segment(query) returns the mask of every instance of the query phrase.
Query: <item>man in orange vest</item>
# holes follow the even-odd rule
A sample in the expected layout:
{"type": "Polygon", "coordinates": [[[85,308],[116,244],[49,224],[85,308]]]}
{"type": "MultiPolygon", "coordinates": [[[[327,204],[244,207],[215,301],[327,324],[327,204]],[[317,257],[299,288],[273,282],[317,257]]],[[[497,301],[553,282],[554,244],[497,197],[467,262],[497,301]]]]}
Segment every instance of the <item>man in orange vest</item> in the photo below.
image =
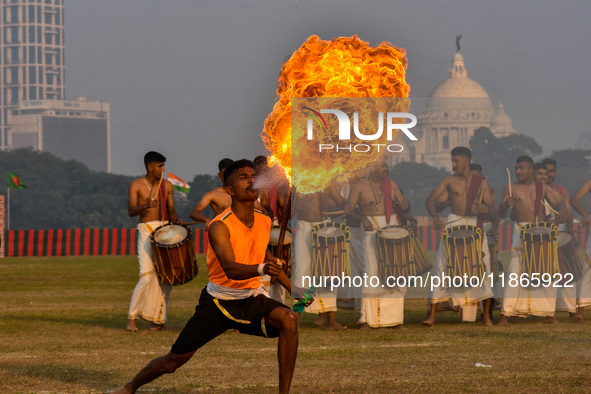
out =
{"type": "Polygon", "coordinates": [[[209,226],[209,238],[211,247],[208,252],[207,263],[209,274],[209,283],[202,293],[194,314],[183,329],[169,353],[153,360],[117,393],[133,393],[141,386],[167,373],[172,373],[188,361],[199,348],[229,329],[235,329],[250,335],[278,338],[279,384],[280,392],[287,393],[291,384],[298,348],[298,315],[291,309],[269,297],[260,281],[260,275],[278,275],[278,280],[291,294],[291,284],[281,267],[282,261],[272,256],[267,249],[270,235],[271,219],[253,208],[259,192],[252,187],[257,174],[251,161],[239,160],[227,167],[223,177],[228,194],[232,197],[232,205],[213,220],[209,226]]]}

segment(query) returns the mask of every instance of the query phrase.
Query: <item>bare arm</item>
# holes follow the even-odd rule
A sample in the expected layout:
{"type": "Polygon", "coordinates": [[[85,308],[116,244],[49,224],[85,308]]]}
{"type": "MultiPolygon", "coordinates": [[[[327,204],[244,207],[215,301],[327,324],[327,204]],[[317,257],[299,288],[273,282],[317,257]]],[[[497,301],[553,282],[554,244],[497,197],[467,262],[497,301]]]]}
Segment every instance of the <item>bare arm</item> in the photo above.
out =
{"type": "Polygon", "coordinates": [[[515,203],[515,198],[509,196],[509,187],[510,186],[506,185],[503,190],[503,191],[500,204],[497,211],[499,218],[502,218],[507,216],[509,208],[513,206],[515,203]]]}
{"type": "Polygon", "coordinates": [[[136,182],[132,182],[129,187],[128,192],[128,213],[130,217],[136,216],[140,214],[144,211],[148,209],[153,208],[158,206],[158,201],[152,198],[147,202],[143,204],[138,204],[138,194],[139,196],[138,183],[136,182]]]}
{"type": "Polygon", "coordinates": [[[554,208],[558,209],[559,212],[557,220],[559,223],[564,221],[563,219],[568,216],[566,211],[566,207],[564,202],[560,195],[555,194],[549,187],[544,187],[544,197],[554,208]]]}
{"type": "Polygon", "coordinates": [[[580,201],[585,195],[591,191],[591,180],[587,180],[582,186],[579,190],[577,190],[570,199],[570,202],[572,206],[578,213],[582,215],[582,222],[585,227],[591,225],[591,220],[588,213],[583,207],[580,201]]]}
{"type": "MultiPolygon", "coordinates": [[[[234,280],[242,280],[260,276],[257,269],[257,265],[242,264],[235,261],[235,257],[230,240],[230,234],[226,225],[220,221],[216,221],[209,227],[209,242],[219,261],[223,270],[228,278],[234,280]]],[[[268,261],[264,262],[264,273],[268,275],[280,275],[281,267],[273,261],[268,261]]]]}
{"type": "MultiPolygon", "coordinates": [[[[371,231],[374,229],[373,225],[369,219],[363,215],[357,212],[356,210],[352,209],[346,216],[363,224],[363,228],[367,231],[371,231]]],[[[351,207],[356,207],[359,201],[359,198],[361,194],[361,190],[360,188],[361,182],[360,182],[355,184],[355,185],[352,189],[348,199],[347,204],[351,207]]]]}
{"type": "Polygon", "coordinates": [[[425,203],[426,208],[428,212],[433,218],[433,224],[435,228],[443,228],[443,224],[441,220],[438,215],[438,212],[435,206],[435,202],[447,189],[448,184],[449,180],[449,177],[446,177],[437,185],[428,197],[425,203]]]}
{"type": "Polygon", "coordinates": [[[400,211],[404,214],[406,214],[410,212],[410,203],[404,196],[402,191],[396,183],[392,180],[390,180],[391,190],[392,190],[392,194],[394,201],[400,209],[400,211]]]}
{"type": "Polygon", "coordinates": [[[211,219],[201,213],[210,204],[212,200],[212,196],[211,192],[207,192],[201,199],[193,208],[190,212],[189,215],[190,218],[198,222],[205,222],[207,228],[211,219]]]}

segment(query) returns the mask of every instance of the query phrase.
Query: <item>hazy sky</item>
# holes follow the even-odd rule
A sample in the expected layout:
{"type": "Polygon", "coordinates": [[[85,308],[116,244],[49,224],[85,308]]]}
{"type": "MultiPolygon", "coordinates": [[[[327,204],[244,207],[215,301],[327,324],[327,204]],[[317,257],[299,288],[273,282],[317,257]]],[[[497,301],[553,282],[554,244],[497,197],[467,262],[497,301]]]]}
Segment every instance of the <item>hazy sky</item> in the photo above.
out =
{"type": "Polygon", "coordinates": [[[409,62],[407,80],[411,87],[411,97],[425,97],[447,76],[455,50],[455,36],[462,32],[461,50],[469,76],[486,89],[496,107],[500,98],[517,131],[534,137],[544,148],[544,153],[575,146],[580,132],[591,130],[587,117],[591,109],[591,1],[424,1],[292,1],[68,0],[65,5],[66,37],[66,86],[68,100],[80,96],[111,103],[113,173],[135,175],[144,174],[142,159],[147,150],[158,150],[168,157],[167,169],[189,181],[197,174],[217,172],[217,162],[224,157],[236,159],[266,153],[259,137],[264,120],[273,107],[280,65],[312,34],[326,39],[356,35],[374,46],[385,40],[406,49],[409,62]]]}

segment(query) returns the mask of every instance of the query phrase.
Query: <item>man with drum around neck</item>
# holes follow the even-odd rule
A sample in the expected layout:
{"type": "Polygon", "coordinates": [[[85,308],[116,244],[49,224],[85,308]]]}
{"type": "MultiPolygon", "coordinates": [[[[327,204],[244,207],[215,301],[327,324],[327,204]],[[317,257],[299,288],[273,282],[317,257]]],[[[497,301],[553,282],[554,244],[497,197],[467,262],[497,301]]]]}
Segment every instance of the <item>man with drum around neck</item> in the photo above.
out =
{"type": "MultiPolygon", "coordinates": [[[[379,159],[368,166],[368,177],[359,179],[353,186],[349,196],[348,203],[350,211],[347,216],[361,222],[363,251],[360,257],[364,272],[369,278],[379,276],[378,245],[378,229],[401,224],[404,220],[405,215],[411,218],[409,201],[404,198],[402,192],[396,183],[389,178],[389,170],[386,156],[382,155],[379,159]],[[353,207],[358,207],[360,211],[353,211],[353,207]]],[[[389,287],[384,283],[380,282],[380,286],[376,287],[365,284],[361,291],[361,315],[358,322],[361,329],[398,326],[404,323],[404,297],[406,293],[406,287],[389,287]]]]}
{"type": "MultiPolygon", "coordinates": [[[[555,180],[557,173],[557,163],[555,159],[547,158],[540,163],[545,169],[545,177],[544,181],[553,193],[561,198],[565,206],[566,215],[559,223],[552,212],[550,216],[552,221],[556,220],[559,230],[559,257],[562,266],[564,259],[568,259],[567,253],[562,252],[561,246],[561,242],[566,242],[563,247],[571,249],[572,253],[577,253],[576,249],[577,245],[573,238],[573,220],[569,194],[567,189],[562,186],[555,184],[555,180]]],[[[582,315],[577,313],[576,294],[576,289],[574,285],[573,287],[559,287],[557,296],[556,311],[564,311],[568,312],[571,319],[576,322],[582,322],[582,315]]]]}
{"type": "MultiPolygon", "coordinates": [[[[343,198],[337,196],[333,193],[326,193],[322,191],[306,194],[300,193],[295,190],[292,194],[292,215],[294,231],[292,271],[292,281],[299,287],[307,286],[303,278],[313,276],[313,259],[312,232],[314,227],[330,220],[325,218],[323,213],[327,204],[327,197],[335,199],[334,201],[338,206],[343,207],[343,198]]],[[[343,330],[347,328],[336,321],[337,301],[336,291],[331,292],[329,288],[317,288],[314,304],[304,310],[308,313],[317,314],[318,316],[314,323],[318,327],[325,326],[330,330],[343,330]]]]}
{"type": "Polygon", "coordinates": [[[559,220],[565,216],[565,209],[560,197],[555,195],[546,184],[534,182],[534,161],[528,156],[521,156],[516,160],[515,173],[518,182],[505,186],[498,210],[499,217],[506,217],[511,207],[511,218],[515,223],[513,234],[511,260],[505,274],[505,282],[501,316],[498,324],[505,327],[508,323],[507,317],[514,316],[526,317],[532,315],[545,317],[547,323],[553,324],[558,323],[554,317],[556,302],[556,287],[543,287],[545,286],[522,288],[518,279],[517,284],[509,281],[511,275],[520,277],[522,270],[522,249],[520,235],[520,227],[529,223],[544,222],[546,218],[546,212],[542,202],[544,198],[549,204],[560,212],[556,220],[559,220]]]}
{"type": "Polygon", "coordinates": [[[151,151],[145,154],[144,160],[147,174],[143,177],[135,180],[130,184],[128,192],[128,213],[131,217],[139,215],[140,221],[137,227],[138,233],[138,241],[137,248],[140,267],[139,280],[133,292],[127,322],[127,330],[132,331],[137,331],[135,319],[140,318],[149,322],[151,330],[162,330],[167,319],[167,307],[171,286],[160,283],[155,270],[150,239],[151,233],[158,227],[169,220],[163,220],[163,213],[167,213],[170,220],[174,222],[178,221],[178,216],[174,208],[172,184],[167,180],[163,180],[165,157],[159,153],[151,151]],[[162,206],[163,195],[165,200],[162,206]]]}
{"type": "MultiPolygon", "coordinates": [[[[581,279],[579,280],[578,301],[578,307],[577,314],[579,317],[578,321],[582,323],[584,308],[591,308],[591,269],[589,265],[589,262],[591,258],[591,232],[589,232],[586,242],[586,248],[585,252],[586,256],[586,260],[583,265],[583,269],[581,279]]],[[[581,201],[588,193],[591,194],[591,179],[589,179],[573,194],[570,200],[572,206],[578,213],[582,215],[581,220],[581,225],[589,230],[591,227],[591,219],[588,212],[582,205],[581,201]]]]}
{"type": "MultiPolygon", "coordinates": [[[[477,218],[478,214],[491,212],[494,208],[488,185],[481,176],[472,173],[470,169],[471,151],[465,147],[458,146],[451,150],[451,158],[453,175],[446,176],[434,189],[426,200],[426,209],[433,218],[433,225],[435,229],[449,228],[461,225],[469,225],[481,228],[481,233],[484,270],[487,274],[491,272],[486,235],[482,229],[483,222],[477,218]],[[449,197],[451,209],[446,226],[437,214],[436,203],[446,192],[449,197]]],[[[451,299],[453,305],[462,307],[468,306],[483,300],[483,308],[482,321],[487,326],[493,326],[489,315],[490,299],[493,295],[489,281],[484,281],[481,286],[469,287],[448,287],[443,284],[430,290],[431,305],[428,317],[422,324],[429,327],[434,326],[438,303],[451,299]]],[[[449,275],[446,270],[445,246],[441,241],[431,276],[443,277],[441,275],[449,275]]]]}

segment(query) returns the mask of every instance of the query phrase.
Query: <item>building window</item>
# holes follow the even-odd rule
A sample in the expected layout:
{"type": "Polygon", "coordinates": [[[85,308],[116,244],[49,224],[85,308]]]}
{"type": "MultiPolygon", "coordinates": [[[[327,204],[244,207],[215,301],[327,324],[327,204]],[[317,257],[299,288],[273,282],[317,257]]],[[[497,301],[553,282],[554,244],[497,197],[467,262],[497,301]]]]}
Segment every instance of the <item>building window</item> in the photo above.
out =
{"type": "Polygon", "coordinates": [[[29,26],[28,31],[28,33],[27,42],[31,43],[35,43],[36,41],[36,39],[35,26],[29,26]]]}
{"type": "Polygon", "coordinates": [[[29,66],[29,83],[32,84],[36,84],[37,78],[37,68],[34,66],[29,66]]]}
{"type": "Polygon", "coordinates": [[[34,46],[30,46],[29,49],[29,62],[34,64],[35,62],[36,64],[36,47],[34,46]]]}
{"type": "Polygon", "coordinates": [[[449,136],[443,136],[442,141],[442,148],[445,149],[449,149],[449,136]]]}

